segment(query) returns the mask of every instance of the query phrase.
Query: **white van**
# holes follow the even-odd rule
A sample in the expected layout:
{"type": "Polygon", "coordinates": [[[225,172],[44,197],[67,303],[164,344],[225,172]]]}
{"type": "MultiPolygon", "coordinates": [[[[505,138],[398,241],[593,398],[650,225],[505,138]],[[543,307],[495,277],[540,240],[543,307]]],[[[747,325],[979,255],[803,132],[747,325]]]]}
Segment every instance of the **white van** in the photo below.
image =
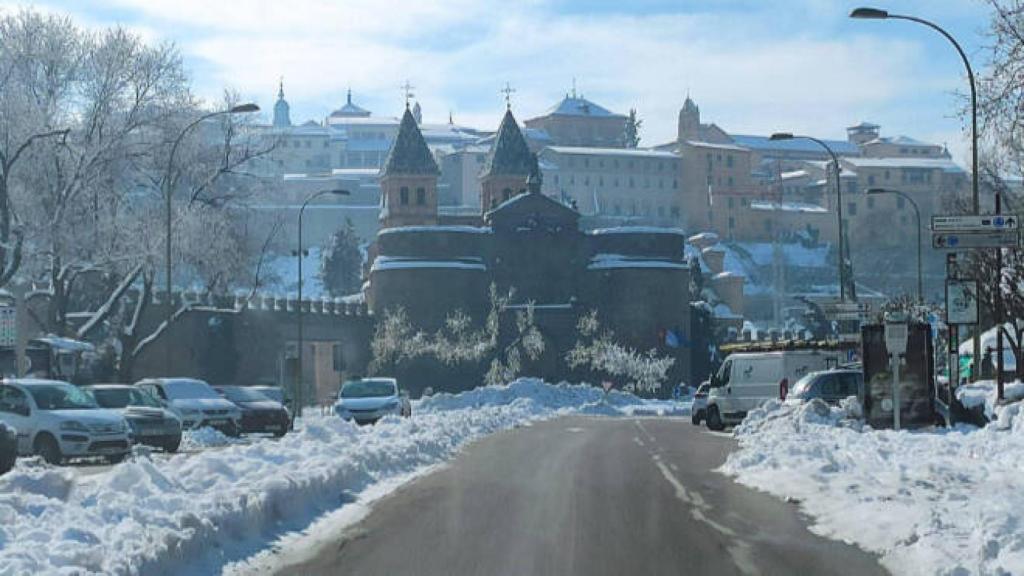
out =
{"type": "Polygon", "coordinates": [[[809,350],[788,350],[784,351],[749,353],[736,353],[729,355],[717,373],[712,376],[705,415],[708,428],[721,431],[725,426],[740,423],[749,411],[770,400],[779,398],[781,382],[786,378],[789,386],[808,373],[837,367],[840,354],[833,351],[809,350]]]}

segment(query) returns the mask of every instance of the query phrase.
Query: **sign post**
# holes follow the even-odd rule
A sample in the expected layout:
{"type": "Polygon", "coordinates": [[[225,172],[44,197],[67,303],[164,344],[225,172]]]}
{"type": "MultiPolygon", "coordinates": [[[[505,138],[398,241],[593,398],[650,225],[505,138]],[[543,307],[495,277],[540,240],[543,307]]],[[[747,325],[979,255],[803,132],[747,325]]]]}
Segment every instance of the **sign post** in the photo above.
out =
{"type": "Polygon", "coordinates": [[[894,430],[900,431],[900,426],[901,401],[900,396],[900,367],[902,358],[906,351],[908,334],[908,325],[906,319],[893,317],[886,319],[885,330],[885,339],[887,351],[889,352],[893,375],[892,391],[893,419],[894,430]]]}

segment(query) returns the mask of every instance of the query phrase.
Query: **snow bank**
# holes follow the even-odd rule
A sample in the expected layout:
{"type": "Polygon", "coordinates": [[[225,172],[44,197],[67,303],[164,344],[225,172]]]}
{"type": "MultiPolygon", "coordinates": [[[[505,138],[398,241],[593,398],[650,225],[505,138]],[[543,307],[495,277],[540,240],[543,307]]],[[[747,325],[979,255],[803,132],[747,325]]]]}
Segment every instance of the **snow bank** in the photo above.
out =
{"type": "Polygon", "coordinates": [[[0,574],[142,574],[219,572],[224,563],[248,557],[283,533],[301,529],[318,517],[349,502],[353,494],[450,459],[464,444],[488,434],[569,412],[625,414],[641,409],[665,409],[664,402],[648,402],[620,392],[612,392],[605,403],[602,390],[589,386],[549,385],[536,380],[520,380],[506,387],[486,387],[455,395],[440,394],[416,403],[413,419],[385,418],[375,426],[359,427],[332,417],[309,418],[298,431],[279,440],[264,439],[224,445],[218,433],[203,430],[186,435],[186,444],[222,446],[215,450],[157,458],[143,454],[104,473],[88,476],[67,469],[21,465],[0,480],[0,574]]]}
{"type": "Polygon", "coordinates": [[[800,502],[801,508],[814,519],[813,533],[852,543],[881,556],[882,564],[897,575],[1024,574],[1024,531],[1020,527],[1024,501],[1024,479],[1020,464],[1024,455],[1024,417],[1015,418],[1021,403],[1004,408],[1004,422],[979,429],[970,427],[922,432],[872,430],[855,419],[855,406],[832,408],[818,401],[800,405],[770,403],[754,412],[735,430],[741,448],[729,456],[720,471],[751,487],[800,502]]]}
{"type": "MultiPolygon", "coordinates": [[[[976,382],[959,386],[956,390],[956,396],[963,406],[969,409],[984,405],[985,416],[991,420],[997,419],[999,410],[996,405],[997,395],[997,383],[993,380],[983,380],[976,382]]],[[[1014,401],[1024,399],[1024,384],[1020,380],[1010,383],[1004,383],[1004,396],[1007,401],[1014,401]]]]}

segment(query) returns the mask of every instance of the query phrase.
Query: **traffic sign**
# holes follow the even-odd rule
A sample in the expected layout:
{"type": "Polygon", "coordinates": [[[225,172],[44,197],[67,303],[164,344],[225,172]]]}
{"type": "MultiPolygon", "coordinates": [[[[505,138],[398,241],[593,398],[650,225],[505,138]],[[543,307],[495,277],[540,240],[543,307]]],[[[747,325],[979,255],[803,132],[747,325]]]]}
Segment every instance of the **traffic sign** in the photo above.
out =
{"type": "Polygon", "coordinates": [[[978,323],[978,285],[976,280],[961,280],[949,279],[946,283],[946,299],[947,325],[972,325],[978,323]]]}
{"type": "Polygon", "coordinates": [[[933,232],[932,237],[933,248],[943,250],[957,250],[983,248],[1007,248],[1018,247],[1020,243],[1019,231],[1015,229],[981,232],[964,231],[958,232],[933,232]]]}
{"type": "Polygon", "coordinates": [[[1013,214],[999,214],[995,215],[937,215],[932,217],[932,232],[956,232],[979,233],[1010,230],[1016,230],[1020,228],[1019,216],[1013,214]]]}
{"type": "Polygon", "coordinates": [[[0,305],[0,347],[14,347],[17,342],[17,322],[16,309],[14,306],[0,305]]]}

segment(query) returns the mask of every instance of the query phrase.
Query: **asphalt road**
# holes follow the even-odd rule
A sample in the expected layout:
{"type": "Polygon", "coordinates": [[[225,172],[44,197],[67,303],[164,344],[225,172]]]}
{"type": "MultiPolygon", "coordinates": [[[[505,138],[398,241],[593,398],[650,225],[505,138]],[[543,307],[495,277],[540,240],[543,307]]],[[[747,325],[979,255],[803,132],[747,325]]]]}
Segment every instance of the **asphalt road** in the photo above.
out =
{"type": "Polygon", "coordinates": [[[470,446],[449,465],[417,480],[376,503],[367,517],[339,533],[336,539],[318,548],[305,563],[281,567],[279,574],[410,575],[644,575],[676,574],[713,575],[752,574],[769,575],[884,574],[875,557],[854,547],[814,536],[794,505],[748,489],[711,470],[722,463],[735,441],[696,427],[685,419],[570,417],[494,435],[470,446]]]}

